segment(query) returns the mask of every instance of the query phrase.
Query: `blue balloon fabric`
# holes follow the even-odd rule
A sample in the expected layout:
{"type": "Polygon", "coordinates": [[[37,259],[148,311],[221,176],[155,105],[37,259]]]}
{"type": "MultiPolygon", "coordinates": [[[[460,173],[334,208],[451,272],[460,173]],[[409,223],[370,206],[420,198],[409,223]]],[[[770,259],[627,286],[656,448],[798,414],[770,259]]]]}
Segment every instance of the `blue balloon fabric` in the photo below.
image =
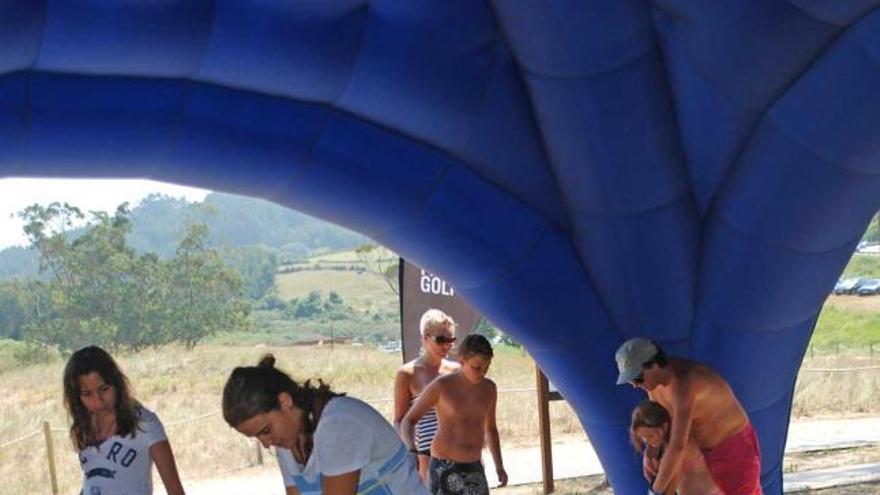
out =
{"type": "Polygon", "coordinates": [[[646,485],[626,437],[629,413],[641,394],[615,384],[614,350],[629,336],[650,336],[674,354],[708,362],[726,376],[757,426],[763,451],[763,483],[767,494],[781,494],[781,463],[796,374],[823,301],[853,251],[880,197],[880,0],[750,0],[711,2],[696,0],[416,0],[184,1],[4,0],[0,2],[0,176],[111,177],[147,178],[266,198],[359,231],[449,279],[483,313],[525,345],[576,410],[617,493],[644,493],[646,485]]]}

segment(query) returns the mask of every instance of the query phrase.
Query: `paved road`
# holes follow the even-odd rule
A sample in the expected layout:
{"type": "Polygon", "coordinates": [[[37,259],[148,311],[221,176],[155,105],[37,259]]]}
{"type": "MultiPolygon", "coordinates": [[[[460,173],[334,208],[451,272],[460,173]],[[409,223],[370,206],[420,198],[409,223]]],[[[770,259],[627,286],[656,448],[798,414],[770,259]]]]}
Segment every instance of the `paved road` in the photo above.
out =
{"type": "MultiPolygon", "coordinates": [[[[791,423],[786,452],[799,452],[836,447],[880,443],[880,417],[852,419],[795,421],[791,423]]],[[[226,478],[184,481],[188,495],[236,495],[246,493],[253,495],[285,495],[278,473],[270,457],[267,466],[238,472],[226,478]]],[[[589,442],[584,440],[558,443],[553,444],[554,479],[562,479],[602,473],[601,465],[589,442]]],[[[538,447],[504,449],[503,454],[510,485],[540,482],[541,478],[541,457],[538,447]]],[[[820,479],[826,485],[848,476],[847,471],[839,469],[786,475],[786,484],[795,487],[797,483],[815,483],[820,479]]],[[[853,475],[868,473],[880,474],[880,466],[853,466],[849,473],[853,475]]],[[[491,487],[497,484],[491,457],[485,454],[484,460],[491,487]]],[[[159,495],[165,495],[161,482],[157,482],[155,492],[159,495]]]]}
{"type": "Polygon", "coordinates": [[[866,418],[826,420],[808,420],[791,422],[786,448],[786,452],[800,452],[825,448],[829,446],[854,446],[866,444],[880,443],[880,417],[866,418]]]}
{"type": "MultiPolygon", "coordinates": [[[[789,431],[786,452],[800,452],[838,447],[880,443],[880,418],[869,418],[830,420],[809,420],[792,422],[789,431]]],[[[603,473],[599,460],[591,446],[586,440],[570,443],[554,444],[553,449],[554,478],[559,479],[603,473]]],[[[540,481],[541,477],[540,464],[541,460],[539,447],[504,451],[505,465],[511,484],[531,483],[540,481]]],[[[484,455],[484,461],[490,482],[495,482],[494,467],[490,456],[484,455]]]]}
{"type": "Polygon", "coordinates": [[[794,493],[846,485],[852,485],[880,481],[880,464],[874,464],[864,464],[785,474],[783,484],[785,493],[794,493]]]}

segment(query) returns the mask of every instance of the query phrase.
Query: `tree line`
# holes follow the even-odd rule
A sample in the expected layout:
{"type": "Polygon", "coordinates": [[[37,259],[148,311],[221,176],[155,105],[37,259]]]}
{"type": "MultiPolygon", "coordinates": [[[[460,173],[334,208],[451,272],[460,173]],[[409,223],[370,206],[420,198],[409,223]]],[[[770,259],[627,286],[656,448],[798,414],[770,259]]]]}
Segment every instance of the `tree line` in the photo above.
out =
{"type": "MultiPolygon", "coordinates": [[[[0,338],[11,338],[69,351],[91,342],[113,349],[124,348],[134,350],[176,342],[193,347],[206,337],[221,331],[242,331],[248,328],[250,307],[249,294],[257,295],[271,289],[271,275],[267,278],[257,264],[249,265],[253,257],[264,260],[263,253],[238,252],[240,266],[256,266],[256,274],[247,285],[237,269],[225,262],[219,251],[209,246],[209,230],[206,224],[193,221],[187,224],[171,256],[161,257],[153,252],[137,252],[126,240],[132,229],[131,213],[126,204],[120,205],[114,213],[92,212],[87,215],[73,205],[53,203],[47,206],[33,205],[20,212],[30,247],[39,254],[40,278],[8,281],[0,285],[0,338]]],[[[273,266],[262,269],[274,275],[273,266]]]]}
{"type": "MultiPolygon", "coordinates": [[[[219,250],[226,260],[234,264],[237,250],[260,249],[271,254],[282,264],[304,259],[317,253],[349,249],[366,242],[366,238],[358,234],[266,201],[221,193],[211,193],[201,202],[194,203],[181,199],[155,194],[147,197],[131,209],[129,217],[132,227],[127,237],[128,244],[139,253],[153,252],[163,258],[172,256],[188,224],[194,222],[206,225],[209,230],[207,245],[219,250]]],[[[29,249],[17,247],[0,250],[0,281],[15,278],[34,278],[38,272],[38,254],[29,249]]],[[[79,236],[79,228],[74,227],[67,234],[73,237],[79,236]]]]}

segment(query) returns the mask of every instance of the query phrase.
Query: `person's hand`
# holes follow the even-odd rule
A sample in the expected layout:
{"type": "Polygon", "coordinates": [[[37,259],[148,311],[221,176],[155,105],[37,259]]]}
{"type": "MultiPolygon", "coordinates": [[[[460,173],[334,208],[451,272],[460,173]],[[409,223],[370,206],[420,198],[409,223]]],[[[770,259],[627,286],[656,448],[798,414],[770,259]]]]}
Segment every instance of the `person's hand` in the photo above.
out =
{"type": "Polygon", "coordinates": [[[503,467],[497,469],[496,472],[499,482],[498,488],[507,486],[508,479],[508,476],[506,472],[503,467]]]}
{"type": "Polygon", "coordinates": [[[651,456],[646,452],[643,456],[643,475],[647,481],[652,482],[658,471],[660,462],[658,458],[651,456]]]}
{"type": "Polygon", "coordinates": [[[407,449],[409,453],[417,457],[418,457],[419,453],[416,447],[412,445],[409,445],[407,449]]]}

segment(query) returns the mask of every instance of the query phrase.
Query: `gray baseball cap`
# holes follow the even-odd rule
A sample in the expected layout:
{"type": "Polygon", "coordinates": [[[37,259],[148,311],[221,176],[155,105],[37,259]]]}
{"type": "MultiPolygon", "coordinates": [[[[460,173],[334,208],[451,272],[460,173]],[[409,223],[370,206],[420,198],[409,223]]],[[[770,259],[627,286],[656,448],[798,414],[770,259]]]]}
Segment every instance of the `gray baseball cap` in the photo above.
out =
{"type": "Polygon", "coordinates": [[[645,338],[637,337],[628,340],[621,345],[616,352],[615,357],[619,371],[619,375],[617,381],[618,385],[633,382],[643,371],[643,364],[650,361],[658,354],[658,347],[650,340],[645,338]]]}

